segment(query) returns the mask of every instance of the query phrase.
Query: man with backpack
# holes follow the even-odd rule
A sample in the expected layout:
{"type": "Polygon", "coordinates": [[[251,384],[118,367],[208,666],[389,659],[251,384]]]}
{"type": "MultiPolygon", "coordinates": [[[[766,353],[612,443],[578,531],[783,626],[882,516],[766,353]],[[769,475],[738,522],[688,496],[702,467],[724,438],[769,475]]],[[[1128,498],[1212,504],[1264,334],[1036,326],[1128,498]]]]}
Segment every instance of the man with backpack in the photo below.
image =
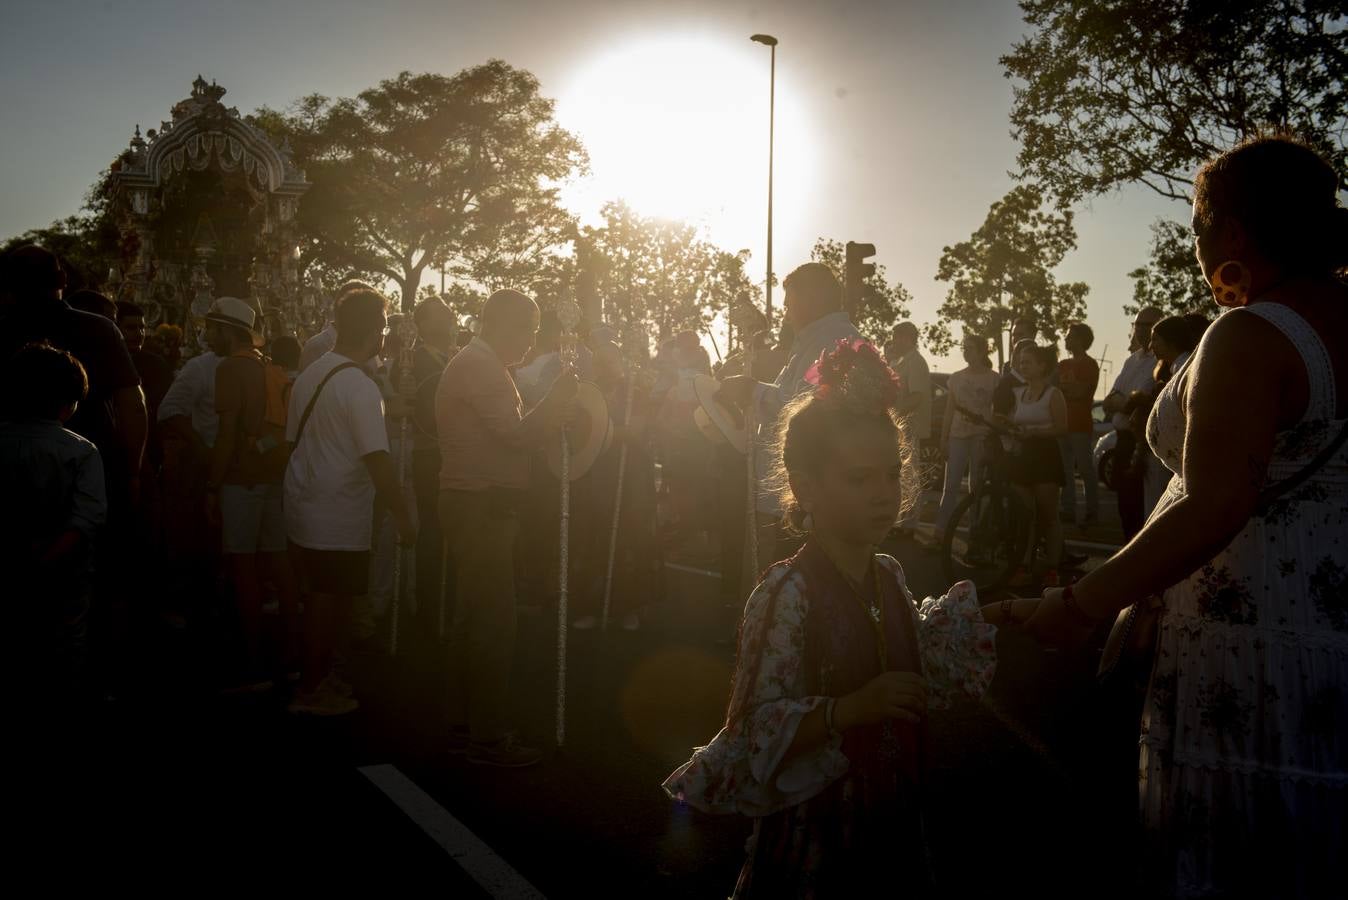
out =
{"type": "Polygon", "coordinates": [[[226,350],[215,371],[215,407],[218,423],[207,486],[207,514],[221,526],[222,545],[233,584],[246,646],[244,665],[229,690],[258,691],[272,687],[271,673],[263,660],[263,572],[276,588],[280,606],[288,626],[296,615],[296,585],[288,562],[282,486],[288,454],[285,438],[286,410],[277,393],[285,388],[277,382],[269,361],[260,354],[261,336],[255,329],[256,312],[248,303],[234,297],[220,297],[204,319],[219,339],[211,343],[226,350]]]}
{"type": "Polygon", "coordinates": [[[285,515],[287,536],[308,580],[305,620],[306,650],[299,689],[290,707],[291,712],[316,715],[343,715],[359,707],[351,687],[334,666],[350,639],[353,611],[369,587],[375,497],[391,512],[402,544],[413,544],[416,529],[399,486],[390,455],[382,393],[365,368],[382,351],[387,324],[385,299],[370,287],[348,290],[337,299],[335,346],[299,374],[292,393],[286,433],[292,448],[285,476],[285,515]]]}

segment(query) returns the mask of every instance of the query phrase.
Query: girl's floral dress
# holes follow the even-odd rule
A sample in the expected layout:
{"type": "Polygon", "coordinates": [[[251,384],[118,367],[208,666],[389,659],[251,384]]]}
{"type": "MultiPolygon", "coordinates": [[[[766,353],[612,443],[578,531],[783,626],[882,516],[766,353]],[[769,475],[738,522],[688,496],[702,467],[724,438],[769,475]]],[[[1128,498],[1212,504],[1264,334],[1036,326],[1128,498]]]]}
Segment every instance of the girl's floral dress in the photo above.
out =
{"type": "Polygon", "coordinates": [[[886,883],[910,896],[921,896],[930,884],[920,817],[925,728],[896,721],[853,728],[817,747],[783,762],[803,718],[831,697],[841,697],[861,687],[885,670],[920,672],[926,681],[929,707],[944,708],[957,693],[981,697],[995,672],[994,627],[983,622],[973,584],[962,581],[941,598],[916,605],[907,589],[902,568],[892,557],[877,555],[865,592],[856,592],[812,541],[794,557],[771,568],[747,603],[740,633],[738,665],[726,727],[665,781],[664,788],[674,798],[706,812],[742,814],[756,819],[749,854],[734,893],[736,898],[871,896],[886,883]]]}

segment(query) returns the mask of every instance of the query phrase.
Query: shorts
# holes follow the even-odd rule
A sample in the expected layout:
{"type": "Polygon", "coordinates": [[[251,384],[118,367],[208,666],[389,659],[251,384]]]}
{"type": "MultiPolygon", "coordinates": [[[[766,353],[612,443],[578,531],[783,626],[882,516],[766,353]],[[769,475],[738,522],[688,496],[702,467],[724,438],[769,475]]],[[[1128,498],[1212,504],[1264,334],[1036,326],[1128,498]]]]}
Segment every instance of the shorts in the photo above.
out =
{"type": "Polygon", "coordinates": [[[287,545],[283,503],[282,485],[278,483],[252,486],[225,484],[220,487],[220,503],[223,551],[227,554],[284,553],[287,545]]]}
{"type": "Polygon", "coordinates": [[[1009,475],[1013,484],[1026,487],[1055,484],[1061,486],[1065,484],[1063,462],[1056,438],[1035,437],[1022,439],[1010,458],[1009,475]]]}
{"type": "Polygon", "coordinates": [[[290,546],[293,556],[299,560],[311,592],[346,597],[364,596],[368,591],[371,554],[369,550],[358,551],[322,550],[303,547],[292,542],[290,546]]]}

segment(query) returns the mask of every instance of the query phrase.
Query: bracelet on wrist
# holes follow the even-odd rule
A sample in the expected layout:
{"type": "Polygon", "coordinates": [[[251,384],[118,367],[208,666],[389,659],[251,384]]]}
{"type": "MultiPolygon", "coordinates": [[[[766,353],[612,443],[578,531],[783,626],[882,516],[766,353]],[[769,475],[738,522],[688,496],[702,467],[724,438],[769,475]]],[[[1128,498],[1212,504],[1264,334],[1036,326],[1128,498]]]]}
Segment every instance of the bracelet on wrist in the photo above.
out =
{"type": "Polygon", "coordinates": [[[1084,610],[1076,599],[1074,585],[1069,584],[1062,589],[1062,597],[1065,607],[1072,611],[1079,617],[1092,623],[1098,623],[1102,618],[1094,615],[1084,610]]]}
{"type": "Polygon", "coordinates": [[[830,739],[838,737],[839,733],[836,727],[834,717],[836,705],[836,698],[828,698],[825,703],[824,714],[826,729],[830,739]]]}

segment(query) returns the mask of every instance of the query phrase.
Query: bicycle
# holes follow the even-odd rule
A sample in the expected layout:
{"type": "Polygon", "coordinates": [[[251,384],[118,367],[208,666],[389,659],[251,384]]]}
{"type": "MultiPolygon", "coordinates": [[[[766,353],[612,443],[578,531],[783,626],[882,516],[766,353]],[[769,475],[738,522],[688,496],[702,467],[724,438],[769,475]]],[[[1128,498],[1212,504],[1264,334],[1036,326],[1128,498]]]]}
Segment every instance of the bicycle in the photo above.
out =
{"type": "Polygon", "coordinates": [[[956,405],[955,411],[987,429],[984,459],[979,480],[971,485],[971,493],[957,505],[941,537],[941,550],[945,577],[950,584],[963,580],[973,581],[980,593],[990,594],[1003,587],[1013,572],[1024,565],[1034,525],[1033,513],[1011,487],[1008,454],[1000,438],[1017,438],[1016,432],[956,405]]]}

